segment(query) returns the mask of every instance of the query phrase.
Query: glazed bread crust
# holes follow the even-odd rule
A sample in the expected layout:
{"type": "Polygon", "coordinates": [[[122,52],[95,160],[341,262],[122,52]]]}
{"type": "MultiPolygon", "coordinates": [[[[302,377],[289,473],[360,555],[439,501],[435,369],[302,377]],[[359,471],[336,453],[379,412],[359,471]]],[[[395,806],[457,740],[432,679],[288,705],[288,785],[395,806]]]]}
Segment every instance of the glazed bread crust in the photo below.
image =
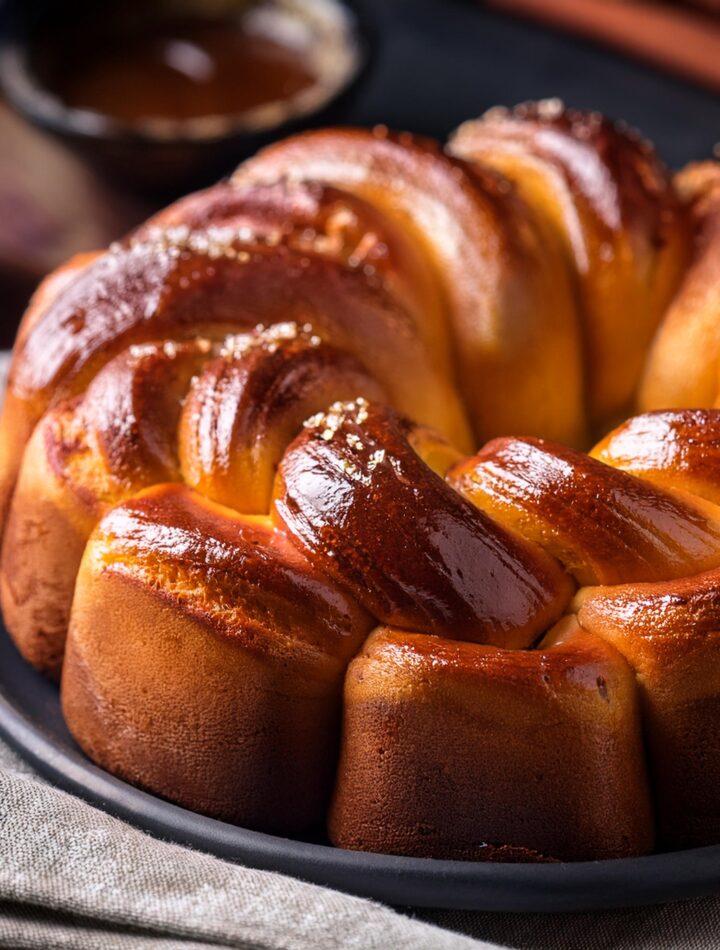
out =
{"type": "Polygon", "coordinates": [[[64,716],[78,744],[103,768],[186,807],[248,826],[290,835],[317,828],[325,819],[337,845],[396,853],[487,860],[572,860],[641,854],[654,848],[720,842],[720,581],[719,350],[716,343],[717,167],[709,162],[671,177],[641,137],[604,119],[548,102],[495,111],[459,129],[446,151],[426,140],[381,129],[315,131],[278,143],[243,165],[230,180],[174,203],[108,251],[73,260],[40,286],[19,330],[0,428],[0,595],[6,625],[24,657],[60,682],[64,716]],[[620,422],[637,404],[648,411],[620,422]]]}
{"type": "Polygon", "coordinates": [[[643,584],[584,589],[578,596],[576,606],[579,623],[620,650],[637,673],[648,743],[649,760],[655,793],[660,844],[667,848],[697,847],[720,839],[720,806],[715,789],[720,769],[720,738],[716,726],[720,712],[720,665],[717,658],[720,646],[718,603],[720,572],[716,571],[666,584],[643,584]]]}
{"type": "Polygon", "coordinates": [[[150,490],[113,509],[88,544],[79,573],[68,648],[63,669],[62,704],[67,724],[87,754],[110,771],[193,810],[277,833],[295,833],[323,820],[334,772],[341,691],[346,661],[361,645],[370,627],[370,616],[317,573],[264,519],[243,518],[179,486],[164,485],[150,490]]]}
{"type": "Polygon", "coordinates": [[[554,237],[529,205],[487,167],[460,161],[442,152],[434,142],[404,133],[397,136],[382,128],[371,131],[353,129],[312,131],[272,146],[239,168],[233,179],[240,187],[285,178],[295,181],[319,180],[373,203],[396,226],[411,234],[424,258],[424,270],[436,288],[432,298],[441,301],[440,323],[451,329],[458,381],[478,440],[520,428],[535,434],[546,434],[575,443],[586,438],[580,359],[580,334],[569,275],[554,237]],[[520,369],[530,361],[535,365],[532,375],[520,369]],[[545,344],[548,334],[556,342],[551,348],[545,344]]]}
{"type": "Polygon", "coordinates": [[[5,621],[23,652],[37,668],[54,678],[59,678],[76,577],[87,540],[100,517],[114,505],[150,484],[180,480],[175,441],[182,400],[193,374],[197,372],[211,349],[207,340],[177,345],[169,343],[140,345],[118,355],[94,378],[85,394],[65,400],[47,412],[36,427],[24,454],[3,538],[2,561],[13,569],[0,571],[0,587],[5,621]]]}
{"type": "Polygon", "coordinates": [[[450,151],[463,158],[480,162],[509,178],[557,236],[571,262],[582,329],[588,412],[592,428],[602,427],[631,411],[646,352],[683,275],[690,247],[690,230],[679,197],[651,146],[636,133],[614,124],[599,114],[566,109],[556,99],[541,103],[527,103],[512,109],[493,109],[480,120],[463,124],[451,139],[450,151]]]}
{"type": "Polygon", "coordinates": [[[350,667],[346,678],[342,753],[329,827],[333,843],[353,849],[479,860],[565,860],[618,857],[649,851],[653,841],[653,824],[645,772],[633,672],[618,653],[602,639],[586,634],[573,621],[559,646],[519,653],[385,628],[375,631],[350,667]],[[527,809],[529,787],[543,807],[527,809]]]}
{"type": "Polygon", "coordinates": [[[390,410],[361,400],[340,404],[308,421],[303,432],[286,451],[279,470],[273,512],[281,525],[310,555],[314,563],[347,587],[381,622],[432,633],[450,630],[459,638],[514,647],[528,646],[561,615],[573,588],[567,577],[538,546],[526,543],[474,509],[423,462],[406,437],[407,423],[390,410]],[[382,530],[389,520],[393,532],[382,530]]]}

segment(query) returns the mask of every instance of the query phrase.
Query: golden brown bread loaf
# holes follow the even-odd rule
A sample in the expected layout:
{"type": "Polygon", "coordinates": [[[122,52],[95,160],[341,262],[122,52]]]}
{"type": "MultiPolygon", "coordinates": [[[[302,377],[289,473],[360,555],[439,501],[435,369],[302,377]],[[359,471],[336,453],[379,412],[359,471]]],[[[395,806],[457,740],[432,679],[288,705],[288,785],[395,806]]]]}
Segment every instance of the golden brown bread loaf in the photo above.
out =
{"type": "Polygon", "coordinates": [[[717,210],[719,172],[711,161],[671,177],[640,137],[594,114],[571,112],[553,101],[493,112],[460,128],[445,153],[434,143],[380,129],[314,131],[274,145],[238,169],[231,180],[173,204],[107,252],[76,258],[41,285],[20,327],[0,429],[1,593],[5,623],[24,657],[60,682],[64,715],[79,745],[104,768],[187,807],[258,829],[293,834],[324,823],[339,846],[406,854],[489,860],[578,860],[720,841],[720,449],[717,210]]]}

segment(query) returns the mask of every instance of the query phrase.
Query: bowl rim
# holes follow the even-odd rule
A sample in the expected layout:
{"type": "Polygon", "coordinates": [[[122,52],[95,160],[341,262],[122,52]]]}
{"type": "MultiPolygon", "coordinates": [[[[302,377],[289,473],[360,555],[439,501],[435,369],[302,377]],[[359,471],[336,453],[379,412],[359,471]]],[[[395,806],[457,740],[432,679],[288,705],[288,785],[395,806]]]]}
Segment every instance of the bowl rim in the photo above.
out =
{"type": "Polygon", "coordinates": [[[239,113],[210,115],[178,119],[167,117],[145,117],[131,122],[89,109],[70,106],[43,83],[29,64],[34,41],[17,30],[10,30],[0,45],[0,88],[15,111],[46,130],[76,139],[90,141],[133,141],[156,145],[209,145],[237,137],[252,137],[275,132],[321,113],[355,85],[370,65],[374,32],[360,3],[355,0],[269,0],[294,16],[312,15],[314,22],[334,32],[343,63],[336,67],[330,81],[321,80],[284,99],[275,99],[239,113]]]}

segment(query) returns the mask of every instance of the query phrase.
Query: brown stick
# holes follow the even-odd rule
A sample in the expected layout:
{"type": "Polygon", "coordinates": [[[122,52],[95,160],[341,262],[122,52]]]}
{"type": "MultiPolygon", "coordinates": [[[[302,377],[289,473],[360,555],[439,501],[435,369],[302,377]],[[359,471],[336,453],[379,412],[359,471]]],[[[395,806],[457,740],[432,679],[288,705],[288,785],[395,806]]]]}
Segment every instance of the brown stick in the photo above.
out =
{"type": "Polygon", "coordinates": [[[720,23],[716,24],[710,16],[645,0],[531,0],[487,0],[485,5],[506,12],[531,17],[552,26],[558,27],[610,45],[691,79],[715,90],[720,90],[720,23]]]}

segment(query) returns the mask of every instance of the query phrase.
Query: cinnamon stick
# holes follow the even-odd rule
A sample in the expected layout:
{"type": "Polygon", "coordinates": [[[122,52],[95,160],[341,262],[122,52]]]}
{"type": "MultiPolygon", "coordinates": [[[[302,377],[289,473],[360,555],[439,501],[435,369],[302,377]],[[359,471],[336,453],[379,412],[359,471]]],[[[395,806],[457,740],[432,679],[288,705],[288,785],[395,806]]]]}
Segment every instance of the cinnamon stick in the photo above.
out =
{"type": "Polygon", "coordinates": [[[692,10],[682,9],[649,0],[486,0],[486,6],[509,13],[528,16],[539,21],[598,41],[688,78],[716,91],[720,91],[720,20],[716,23],[711,16],[692,10]]]}

